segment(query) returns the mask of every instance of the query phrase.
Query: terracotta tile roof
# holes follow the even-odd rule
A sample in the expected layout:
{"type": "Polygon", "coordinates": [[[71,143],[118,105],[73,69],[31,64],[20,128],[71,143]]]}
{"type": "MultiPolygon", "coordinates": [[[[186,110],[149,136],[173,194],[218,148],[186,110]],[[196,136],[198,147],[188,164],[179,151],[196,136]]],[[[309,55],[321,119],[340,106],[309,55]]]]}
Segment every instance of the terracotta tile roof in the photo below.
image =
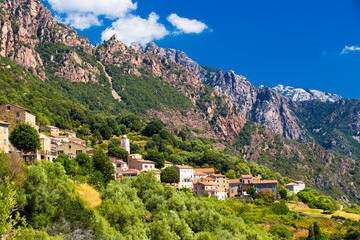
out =
{"type": "Polygon", "coordinates": [[[68,138],[69,140],[76,141],[85,141],[85,140],[78,138],[68,138]]]}
{"type": "Polygon", "coordinates": [[[9,123],[1,121],[0,120],[0,124],[3,125],[9,125],[9,123]]]}
{"type": "Polygon", "coordinates": [[[58,129],[57,127],[53,126],[46,126],[47,128],[58,129]]]}
{"type": "Polygon", "coordinates": [[[292,186],[296,184],[292,182],[285,185],[286,186],[292,186]]]}
{"type": "Polygon", "coordinates": [[[242,179],[247,178],[245,179],[252,178],[254,177],[252,175],[242,175],[241,177],[242,179]]]}
{"type": "Polygon", "coordinates": [[[165,160],[165,164],[174,164],[172,162],[166,161],[165,160]]]}
{"type": "Polygon", "coordinates": [[[200,180],[211,181],[216,181],[214,179],[209,177],[205,177],[205,178],[198,179],[200,180]]]}
{"type": "Polygon", "coordinates": [[[64,136],[58,135],[51,135],[51,137],[58,138],[67,138],[69,137],[62,135],[64,136]]]}
{"type": "Polygon", "coordinates": [[[109,157],[109,159],[113,162],[120,163],[124,163],[122,164],[126,163],[121,159],[114,157],[109,157]]]}
{"type": "Polygon", "coordinates": [[[193,169],[193,167],[185,165],[173,165],[176,167],[180,169],[193,169]]]}
{"type": "Polygon", "coordinates": [[[241,179],[229,179],[229,184],[232,184],[241,183],[241,179]]]}
{"type": "Polygon", "coordinates": [[[138,174],[140,173],[140,171],[136,169],[129,169],[127,170],[123,172],[122,171],[122,175],[125,175],[138,174]]]}
{"type": "Polygon", "coordinates": [[[226,176],[221,174],[212,174],[208,177],[213,177],[218,178],[216,177],[226,178],[226,176]]]}
{"type": "Polygon", "coordinates": [[[253,181],[253,184],[261,184],[274,183],[278,183],[278,181],[276,180],[257,180],[253,181]]]}
{"type": "Polygon", "coordinates": [[[195,171],[193,172],[200,173],[214,173],[215,172],[213,168],[197,168],[193,170],[195,171]]]}
{"type": "Polygon", "coordinates": [[[218,186],[218,183],[210,182],[197,182],[200,184],[207,186],[218,186]]]}
{"type": "Polygon", "coordinates": [[[155,162],[148,160],[140,159],[135,160],[139,162],[146,163],[155,164],[155,162]]]}

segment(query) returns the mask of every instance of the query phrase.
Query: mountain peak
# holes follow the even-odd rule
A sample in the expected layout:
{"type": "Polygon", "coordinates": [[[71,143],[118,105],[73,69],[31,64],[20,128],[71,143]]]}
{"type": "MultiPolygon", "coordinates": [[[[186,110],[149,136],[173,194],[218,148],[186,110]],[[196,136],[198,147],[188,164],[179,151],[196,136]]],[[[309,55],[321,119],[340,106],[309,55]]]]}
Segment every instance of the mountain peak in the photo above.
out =
{"type": "Polygon", "coordinates": [[[328,102],[333,103],[342,98],[342,97],[336,94],[334,94],[322,92],[318,90],[313,90],[301,88],[295,88],[290,86],[286,86],[279,84],[277,86],[272,88],[272,90],[283,95],[287,97],[293,101],[299,101],[318,100],[324,102],[328,102]]]}
{"type": "Polygon", "coordinates": [[[113,34],[113,36],[109,39],[112,41],[118,41],[118,34],[117,33],[113,34]]]}

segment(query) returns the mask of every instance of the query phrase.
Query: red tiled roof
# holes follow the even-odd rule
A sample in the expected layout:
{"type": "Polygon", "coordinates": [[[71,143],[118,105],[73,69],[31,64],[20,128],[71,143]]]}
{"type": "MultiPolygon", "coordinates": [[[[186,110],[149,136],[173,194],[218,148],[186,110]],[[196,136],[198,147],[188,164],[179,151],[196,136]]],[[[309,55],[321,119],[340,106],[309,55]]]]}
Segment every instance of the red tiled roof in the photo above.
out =
{"type": "Polygon", "coordinates": [[[274,183],[278,183],[278,181],[276,180],[257,180],[253,181],[253,184],[261,184],[274,183]]]}
{"type": "Polygon", "coordinates": [[[185,165],[176,165],[174,166],[180,169],[193,169],[193,167],[185,165]]]}
{"type": "Polygon", "coordinates": [[[241,179],[229,179],[229,184],[241,183],[241,179]]]}
{"type": "Polygon", "coordinates": [[[0,124],[3,125],[9,125],[9,123],[1,121],[0,120],[0,124]]]}
{"type": "Polygon", "coordinates": [[[242,175],[241,179],[242,177],[242,179],[247,178],[253,178],[253,176],[251,175],[242,175]]]}
{"type": "Polygon", "coordinates": [[[123,172],[122,171],[122,175],[138,174],[140,173],[140,171],[136,169],[129,169],[127,170],[123,172]]]}
{"type": "Polygon", "coordinates": [[[197,182],[200,184],[207,186],[218,186],[218,183],[210,182],[197,182]]]}
{"type": "Polygon", "coordinates": [[[208,177],[219,177],[224,178],[227,176],[220,174],[212,174],[208,177]]]}
{"type": "Polygon", "coordinates": [[[214,179],[209,177],[205,177],[205,178],[198,179],[200,180],[211,181],[216,181],[214,179]]]}
{"type": "Polygon", "coordinates": [[[78,138],[68,138],[69,140],[76,141],[85,141],[85,140],[78,138]]]}
{"type": "Polygon", "coordinates": [[[196,174],[203,173],[213,173],[215,172],[213,168],[196,168],[195,170],[194,168],[194,173],[198,173],[196,174]]]}

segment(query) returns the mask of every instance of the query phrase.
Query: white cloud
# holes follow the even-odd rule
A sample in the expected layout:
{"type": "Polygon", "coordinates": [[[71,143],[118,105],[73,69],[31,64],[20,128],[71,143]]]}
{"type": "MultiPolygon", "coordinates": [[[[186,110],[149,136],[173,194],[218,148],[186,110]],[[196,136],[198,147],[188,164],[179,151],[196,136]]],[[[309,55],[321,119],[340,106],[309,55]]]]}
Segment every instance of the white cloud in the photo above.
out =
{"type": "Polygon", "coordinates": [[[342,55],[344,55],[352,52],[359,51],[360,51],[360,47],[358,46],[354,46],[355,45],[351,46],[345,46],[342,51],[341,54],[342,55]]]}
{"type": "Polygon", "coordinates": [[[161,39],[170,33],[168,31],[164,25],[158,22],[159,16],[153,12],[149,15],[148,19],[144,19],[138,16],[129,15],[123,18],[120,18],[112,24],[112,27],[107,28],[102,34],[102,40],[107,40],[116,33],[118,34],[118,39],[122,42],[128,45],[134,42],[138,42],[143,45],[154,40],[161,39]]]}
{"type": "Polygon", "coordinates": [[[194,19],[192,20],[187,18],[179,17],[177,14],[173,13],[167,17],[167,20],[181,32],[186,33],[196,33],[198,34],[202,32],[206,29],[209,27],[205,24],[199,21],[194,19]]]}
{"type": "Polygon", "coordinates": [[[64,19],[59,16],[55,16],[55,20],[56,20],[67,25],[71,25],[71,26],[76,28],[82,30],[89,28],[93,26],[99,26],[102,24],[101,23],[98,18],[98,17],[93,14],[89,13],[87,14],[75,13],[71,13],[66,16],[65,19],[64,19]]]}
{"type": "Polygon", "coordinates": [[[128,13],[132,11],[137,9],[137,2],[133,3],[132,0],[99,0],[101,1],[95,0],[47,0],[51,6],[53,10],[59,13],[74,14],[82,14],[91,13],[96,16],[104,15],[105,17],[114,19],[120,17],[124,17],[128,13]]]}

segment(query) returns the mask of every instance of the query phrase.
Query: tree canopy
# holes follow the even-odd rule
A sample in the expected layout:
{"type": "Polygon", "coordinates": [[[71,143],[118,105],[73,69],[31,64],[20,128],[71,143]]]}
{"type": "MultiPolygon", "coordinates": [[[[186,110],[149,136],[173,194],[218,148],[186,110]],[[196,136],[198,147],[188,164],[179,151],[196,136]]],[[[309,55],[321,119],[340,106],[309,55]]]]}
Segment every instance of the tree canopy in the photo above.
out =
{"type": "Polygon", "coordinates": [[[35,128],[34,128],[29,124],[24,123],[20,123],[10,132],[9,139],[10,143],[16,148],[19,150],[27,152],[34,151],[38,149],[40,149],[40,137],[38,133],[35,128]]]}

